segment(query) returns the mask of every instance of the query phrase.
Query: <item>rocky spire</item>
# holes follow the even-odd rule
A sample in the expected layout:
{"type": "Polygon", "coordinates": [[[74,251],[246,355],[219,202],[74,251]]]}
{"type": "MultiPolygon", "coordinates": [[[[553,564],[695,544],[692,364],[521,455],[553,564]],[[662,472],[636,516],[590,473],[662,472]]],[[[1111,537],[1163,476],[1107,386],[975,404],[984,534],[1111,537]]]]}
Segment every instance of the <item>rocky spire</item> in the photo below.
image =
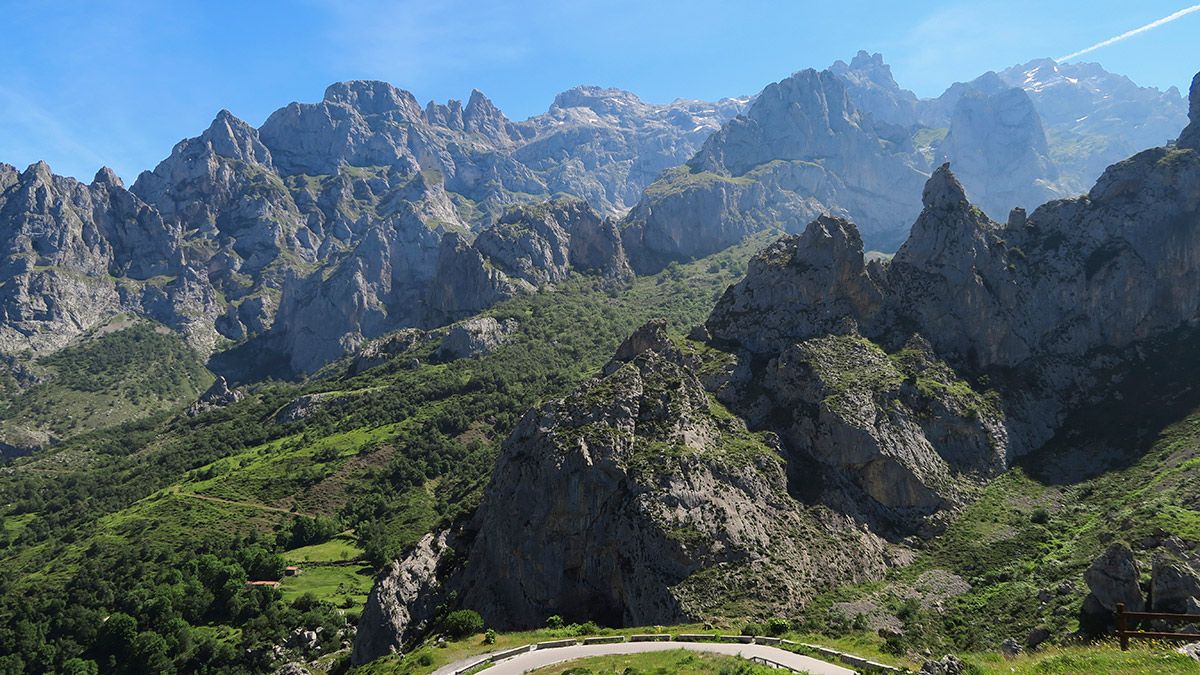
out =
{"type": "Polygon", "coordinates": [[[44,182],[50,181],[53,176],[52,170],[44,160],[40,160],[30,165],[21,175],[22,180],[26,182],[34,180],[40,180],[44,182]]]}
{"type": "Polygon", "coordinates": [[[1200,151],[1200,73],[1196,73],[1192,81],[1189,93],[1189,118],[1190,122],[1180,135],[1176,145],[1181,148],[1188,148],[1200,151]]]}
{"type": "Polygon", "coordinates": [[[258,131],[246,122],[238,118],[226,109],[222,109],[216,116],[210,126],[200,137],[201,143],[207,143],[217,155],[249,163],[271,165],[271,152],[260,142],[258,131]]]}
{"type": "Polygon", "coordinates": [[[110,167],[104,166],[96,174],[92,183],[93,186],[105,186],[123,188],[124,186],[123,182],[120,178],[110,167]]]}
{"type": "Polygon", "coordinates": [[[511,123],[486,95],[474,88],[462,113],[463,126],[466,131],[479,133],[493,140],[505,142],[511,141],[511,123]]]}
{"type": "Polygon", "coordinates": [[[969,207],[969,203],[962,185],[950,169],[950,163],[946,162],[936,169],[926,183],[922,195],[922,202],[925,210],[949,210],[957,208],[969,207]]]}

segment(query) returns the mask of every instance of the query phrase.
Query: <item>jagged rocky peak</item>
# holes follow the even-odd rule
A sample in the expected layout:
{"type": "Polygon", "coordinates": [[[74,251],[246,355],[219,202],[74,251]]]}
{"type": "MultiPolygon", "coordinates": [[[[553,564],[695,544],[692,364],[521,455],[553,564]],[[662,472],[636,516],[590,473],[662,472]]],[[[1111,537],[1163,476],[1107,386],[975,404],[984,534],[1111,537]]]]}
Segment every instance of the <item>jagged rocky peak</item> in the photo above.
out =
{"type": "Polygon", "coordinates": [[[110,167],[104,166],[99,169],[94,177],[91,185],[94,187],[107,187],[124,188],[124,184],[120,177],[110,167]]]}
{"type": "Polygon", "coordinates": [[[23,181],[28,182],[40,181],[41,182],[48,182],[52,180],[54,175],[48,163],[43,160],[38,160],[31,164],[20,174],[23,181]]]}
{"type": "Polygon", "coordinates": [[[1181,133],[1177,143],[1178,147],[1200,151],[1200,73],[1196,73],[1190,86],[1189,95],[1189,124],[1181,133]]]}
{"type": "Polygon", "coordinates": [[[421,108],[415,97],[409,92],[384,81],[368,80],[351,80],[332,84],[324,91],[323,102],[335,104],[343,104],[352,108],[364,115],[371,115],[397,112],[407,119],[416,120],[421,118],[421,108]]]}
{"type": "Polygon", "coordinates": [[[463,117],[463,110],[461,101],[454,99],[449,99],[446,104],[440,104],[432,100],[427,103],[424,113],[426,121],[434,125],[460,131],[464,128],[463,117]]]}
{"type": "Polygon", "coordinates": [[[258,131],[252,126],[225,109],[221,109],[211,124],[199,138],[200,142],[209,146],[217,155],[253,164],[271,165],[270,151],[260,142],[258,131]]]}
{"type": "Polygon", "coordinates": [[[777,241],[752,259],[744,282],[730,287],[718,302],[705,325],[716,341],[736,344],[745,349],[758,352],[778,350],[793,342],[829,333],[840,334],[857,331],[859,323],[871,322],[883,303],[878,278],[883,273],[878,269],[869,272],[864,260],[862,239],[852,222],[823,215],[810,224],[801,235],[788,235],[777,241]],[[742,319],[748,316],[756,317],[752,323],[742,319]]]}
{"type": "Polygon", "coordinates": [[[879,53],[872,54],[860,49],[849,64],[839,60],[830,67],[830,71],[846,80],[849,95],[860,110],[873,116],[878,120],[903,127],[910,127],[917,122],[918,99],[913,92],[900,88],[894,79],[890,68],[879,53]]]}
{"type": "Polygon", "coordinates": [[[519,134],[515,126],[494,104],[487,96],[477,89],[473,89],[462,114],[463,127],[466,131],[478,133],[491,140],[502,145],[510,145],[519,134]]]}

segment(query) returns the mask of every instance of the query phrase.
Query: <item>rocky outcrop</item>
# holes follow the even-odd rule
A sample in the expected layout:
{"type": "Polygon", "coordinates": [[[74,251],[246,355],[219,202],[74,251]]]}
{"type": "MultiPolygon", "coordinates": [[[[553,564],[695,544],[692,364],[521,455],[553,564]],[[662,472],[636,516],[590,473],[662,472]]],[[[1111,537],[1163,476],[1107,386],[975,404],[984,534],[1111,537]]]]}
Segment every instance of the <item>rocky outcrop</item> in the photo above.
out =
{"type": "Polygon", "coordinates": [[[396,355],[401,354],[422,342],[430,336],[423,330],[410,328],[397,331],[383,338],[369,342],[355,353],[348,369],[348,375],[356,375],[383,364],[396,355]]]}
{"type": "Polygon", "coordinates": [[[227,406],[243,399],[244,395],[241,391],[231,390],[225,377],[218,375],[213,383],[186,411],[187,416],[194,416],[215,408],[227,406]]]}
{"type": "Polygon", "coordinates": [[[1193,78],[1190,88],[1190,105],[1188,115],[1189,123],[1180,135],[1176,147],[1200,151],[1200,72],[1193,78]]]}
{"type": "Polygon", "coordinates": [[[440,342],[435,354],[439,359],[445,361],[482,356],[491,352],[506,342],[518,326],[516,321],[511,319],[501,322],[492,317],[478,317],[451,325],[440,342]]]}
{"type": "Polygon", "coordinates": [[[745,282],[730,287],[706,325],[710,333],[725,341],[731,341],[757,351],[783,347],[793,342],[821,335],[852,332],[857,321],[870,321],[882,308],[883,297],[880,283],[883,269],[876,263],[869,267],[864,261],[862,240],[855,226],[846,220],[823,216],[809,224],[801,235],[784,236],[751,260],[745,282]]]}
{"type": "Polygon", "coordinates": [[[665,322],[652,322],[632,334],[598,375],[570,395],[528,413],[506,441],[482,503],[463,538],[471,540],[465,563],[425,595],[410,590],[434,584],[414,581],[413,567],[430,568],[424,546],[378,581],[360,627],[354,657],[359,664],[404,644],[439,598],[454,598],[455,605],[478,610],[488,625],[507,630],[540,625],[550,613],[571,621],[591,620],[610,625],[664,624],[696,619],[723,602],[752,597],[763,600],[762,587],[772,588],[768,602],[778,611],[804,603],[819,584],[874,577],[884,570],[890,557],[884,542],[851,527],[843,517],[799,501],[790,494],[785,460],[773,436],[751,434],[739,421],[715,412],[694,368],[699,363],[665,335],[665,322]],[[389,607],[386,620],[378,622],[376,607],[389,607]]]}
{"type": "Polygon", "coordinates": [[[567,278],[573,269],[616,278],[628,278],[631,274],[615,224],[600,217],[585,201],[571,198],[560,198],[543,204],[514,207],[493,226],[481,232],[473,245],[495,265],[512,277],[524,280],[536,286],[559,283],[567,278]]]}
{"type": "Polygon", "coordinates": [[[352,654],[353,663],[360,664],[400,650],[427,627],[426,621],[434,617],[437,605],[445,598],[442,577],[446,574],[445,561],[453,555],[457,542],[448,532],[426,534],[403,560],[395,561],[376,581],[360,616],[352,654]]]}

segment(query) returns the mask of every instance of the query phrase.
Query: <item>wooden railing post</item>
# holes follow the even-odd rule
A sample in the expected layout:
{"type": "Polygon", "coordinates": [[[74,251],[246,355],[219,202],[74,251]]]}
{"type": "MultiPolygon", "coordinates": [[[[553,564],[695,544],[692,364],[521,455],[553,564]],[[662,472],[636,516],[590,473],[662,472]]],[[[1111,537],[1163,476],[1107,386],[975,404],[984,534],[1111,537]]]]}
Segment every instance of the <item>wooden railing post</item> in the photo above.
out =
{"type": "Polygon", "coordinates": [[[1115,613],[1116,627],[1119,639],[1121,650],[1128,651],[1129,637],[1127,631],[1127,619],[1125,613],[1125,607],[1124,603],[1117,603],[1115,613]]]}

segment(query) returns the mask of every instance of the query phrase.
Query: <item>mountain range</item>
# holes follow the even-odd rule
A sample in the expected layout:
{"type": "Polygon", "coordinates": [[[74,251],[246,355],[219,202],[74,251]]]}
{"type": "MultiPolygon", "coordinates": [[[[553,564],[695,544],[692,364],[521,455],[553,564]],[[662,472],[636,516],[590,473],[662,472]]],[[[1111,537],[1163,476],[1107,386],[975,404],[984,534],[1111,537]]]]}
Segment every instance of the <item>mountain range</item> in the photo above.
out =
{"type": "MultiPolygon", "coordinates": [[[[36,371],[35,362],[125,314],[140,315],[169,327],[232,381],[308,373],[396,328],[446,325],[513,296],[560,283],[575,269],[619,280],[714,253],[764,229],[797,232],[822,213],[855,220],[869,249],[892,250],[922,208],[915,196],[935,167],[949,160],[971,198],[995,218],[1073,193],[1129,148],[1162,144],[1184,126],[1186,110],[1179,92],[1142,88],[1093,64],[1061,65],[1042,60],[954,85],[936,99],[922,100],[897,85],[882,57],[861,52],[848,64],[840,61],[826,71],[803,70],[751,96],[651,105],[624,91],[581,86],[558,95],[546,114],[511,122],[478,90],[468,100],[420,105],[411,94],[382,82],[352,81],[331,85],[319,103],[291,103],[256,128],[223,110],[201,135],[181,141],[163,161],[126,188],[112,171],[103,168],[89,184],[53,174],[43,162],[22,171],[0,164],[0,352],[17,373],[36,371]]],[[[18,389],[37,379],[16,377],[18,389]]]]}

